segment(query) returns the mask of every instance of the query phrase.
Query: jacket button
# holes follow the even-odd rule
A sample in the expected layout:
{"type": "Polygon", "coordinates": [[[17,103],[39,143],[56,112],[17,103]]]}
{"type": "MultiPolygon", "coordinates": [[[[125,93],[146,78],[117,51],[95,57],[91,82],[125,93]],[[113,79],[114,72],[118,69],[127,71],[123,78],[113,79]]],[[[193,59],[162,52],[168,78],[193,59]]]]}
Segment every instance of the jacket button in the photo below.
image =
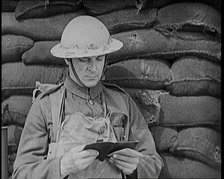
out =
{"type": "Polygon", "coordinates": [[[92,105],[94,104],[93,100],[89,99],[88,102],[91,106],[92,105]]]}
{"type": "Polygon", "coordinates": [[[124,141],[126,139],[126,135],[124,135],[121,137],[121,141],[124,141]]]}

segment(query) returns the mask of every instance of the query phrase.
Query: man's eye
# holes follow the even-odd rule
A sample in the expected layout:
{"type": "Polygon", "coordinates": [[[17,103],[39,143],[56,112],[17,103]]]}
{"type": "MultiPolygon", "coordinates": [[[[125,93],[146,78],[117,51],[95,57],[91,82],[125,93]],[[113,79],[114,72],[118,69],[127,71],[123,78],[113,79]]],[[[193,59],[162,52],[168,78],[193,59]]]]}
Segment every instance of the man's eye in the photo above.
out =
{"type": "Polygon", "coordinates": [[[99,61],[101,61],[105,58],[103,57],[98,57],[97,60],[99,61]]]}
{"type": "Polygon", "coordinates": [[[79,58],[79,61],[82,62],[88,62],[88,58],[79,58]]]}

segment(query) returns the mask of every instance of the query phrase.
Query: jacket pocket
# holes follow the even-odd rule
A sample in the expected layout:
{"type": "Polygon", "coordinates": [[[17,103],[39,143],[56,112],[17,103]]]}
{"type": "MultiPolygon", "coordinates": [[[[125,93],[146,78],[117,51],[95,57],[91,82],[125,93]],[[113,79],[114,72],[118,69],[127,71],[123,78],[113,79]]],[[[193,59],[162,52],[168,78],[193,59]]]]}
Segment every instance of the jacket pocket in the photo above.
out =
{"type": "Polygon", "coordinates": [[[127,136],[125,134],[125,128],[127,121],[127,115],[123,113],[111,113],[110,118],[111,123],[114,131],[114,133],[116,137],[117,141],[123,141],[127,140],[127,136]]]}

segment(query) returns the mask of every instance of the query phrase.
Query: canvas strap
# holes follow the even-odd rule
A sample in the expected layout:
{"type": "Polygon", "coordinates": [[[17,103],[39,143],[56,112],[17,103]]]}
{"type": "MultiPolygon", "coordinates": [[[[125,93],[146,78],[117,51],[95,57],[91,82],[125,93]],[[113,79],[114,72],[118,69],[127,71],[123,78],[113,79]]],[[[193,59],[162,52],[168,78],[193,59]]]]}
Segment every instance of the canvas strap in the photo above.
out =
{"type": "Polygon", "coordinates": [[[62,87],[62,90],[59,90],[54,93],[50,94],[51,111],[52,115],[53,131],[51,138],[51,142],[58,142],[60,133],[60,124],[62,120],[64,114],[63,110],[64,111],[65,93],[65,89],[66,88],[62,87]]]}

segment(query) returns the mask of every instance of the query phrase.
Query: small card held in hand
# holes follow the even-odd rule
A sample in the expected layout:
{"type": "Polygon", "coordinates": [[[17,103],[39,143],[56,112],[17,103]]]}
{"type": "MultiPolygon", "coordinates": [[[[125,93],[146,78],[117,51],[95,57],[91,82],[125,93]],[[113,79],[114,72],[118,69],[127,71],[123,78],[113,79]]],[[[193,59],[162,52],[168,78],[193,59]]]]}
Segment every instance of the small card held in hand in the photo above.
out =
{"type": "Polygon", "coordinates": [[[138,143],[138,141],[130,141],[126,142],[119,142],[115,143],[111,142],[100,142],[89,144],[84,147],[84,150],[91,149],[93,149],[99,151],[99,154],[97,158],[101,161],[103,161],[107,156],[107,155],[116,151],[119,150],[126,148],[134,149],[135,147],[138,143]]]}

